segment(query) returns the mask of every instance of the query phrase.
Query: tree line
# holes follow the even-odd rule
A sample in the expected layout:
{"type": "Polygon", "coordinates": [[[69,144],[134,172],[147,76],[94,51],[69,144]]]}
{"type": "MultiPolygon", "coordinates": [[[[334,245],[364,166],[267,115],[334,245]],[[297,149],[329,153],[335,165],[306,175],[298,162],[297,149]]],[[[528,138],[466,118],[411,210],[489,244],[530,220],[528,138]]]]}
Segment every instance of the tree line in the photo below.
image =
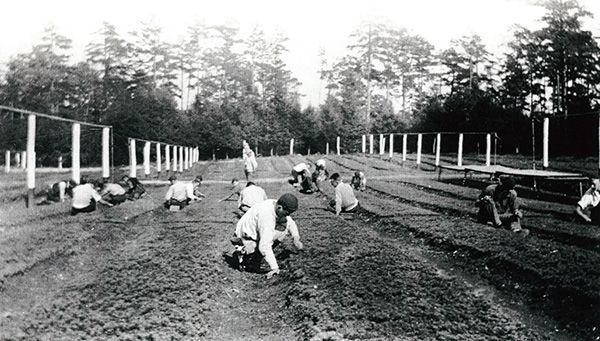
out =
{"type": "MultiPolygon", "coordinates": [[[[323,57],[318,75],[325,84],[326,98],[322,104],[301,109],[299,83],[285,63],[287,37],[280,34],[269,35],[257,27],[245,36],[234,26],[210,26],[199,22],[191,25],[182,40],[172,44],[163,40],[161,27],[153,22],[144,23],[134,32],[123,35],[111,23],[104,23],[87,46],[85,62],[71,62],[71,41],[52,26],[47,27],[41,41],[28,52],[16,55],[6,65],[6,72],[0,84],[0,104],[113,126],[116,163],[127,162],[127,136],[185,145],[198,145],[202,158],[239,156],[242,139],[258,147],[261,155],[286,153],[290,137],[295,139],[297,152],[324,152],[326,141],[333,145],[336,136],[342,136],[344,151],[358,151],[361,134],[409,131],[498,131],[502,145],[499,152],[530,151],[532,130],[545,115],[562,122],[552,127],[563,136],[590,126],[597,118],[580,115],[597,111],[600,50],[591,32],[582,27],[583,20],[591,16],[576,0],[550,0],[543,3],[546,12],[540,19],[542,27],[536,31],[517,26],[504,56],[492,55],[478,35],[472,35],[453,40],[449,49],[438,50],[424,38],[401,27],[379,23],[364,23],[352,33],[345,55],[331,61],[323,57]]],[[[69,154],[68,128],[59,128],[55,123],[42,121],[38,125],[38,154],[51,158],[69,154]]],[[[0,149],[24,149],[25,120],[15,115],[0,113],[0,149]]],[[[579,135],[580,143],[576,151],[584,155],[594,148],[593,134],[587,139],[579,135]]],[[[93,163],[100,139],[93,139],[81,153],[93,163]]],[[[564,144],[563,152],[571,152],[576,146],[564,144]]]]}

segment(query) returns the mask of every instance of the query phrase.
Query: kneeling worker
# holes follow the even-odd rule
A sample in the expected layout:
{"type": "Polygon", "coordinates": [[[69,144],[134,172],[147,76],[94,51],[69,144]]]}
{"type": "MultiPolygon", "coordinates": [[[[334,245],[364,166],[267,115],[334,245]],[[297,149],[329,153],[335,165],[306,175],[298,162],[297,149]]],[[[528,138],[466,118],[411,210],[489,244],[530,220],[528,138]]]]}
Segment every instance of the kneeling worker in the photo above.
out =
{"type": "Polygon", "coordinates": [[[279,273],[279,267],[272,248],[274,243],[283,241],[288,234],[291,234],[295,247],[300,250],[303,249],[298,230],[297,225],[289,215],[297,210],[298,206],[298,199],[293,195],[288,193],[283,195],[277,200],[272,199],[266,200],[251,207],[241,219],[237,222],[235,233],[235,238],[231,241],[236,247],[236,252],[239,258],[240,266],[243,269],[245,262],[257,263],[264,258],[271,269],[265,277],[270,278],[274,275],[279,273]]]}
{"type": "Polygon", "coordinates": [[[72,191],[73,195],[72,206],[71,211],[71,215],[75,215],[83,212],[85,213],[94,211],[96,208],[96,202],[112,207],[112,204],[102,199],[100,195],[92,184],[87,182],[86,180],[82,179],[81,184],[74,187],[72,191]]]}
{"type": "Polygon", "coordinates": [[[337,173],[333,173],[330,178],[331,185],[335,188],[335,199],[330,202],[330,206],[335,210],[336,215],[338,215],[342,212],[356,212],[361,208],[358,201],[351,186],[343,182],[341,176],[337,173]]]}
{"type": "Polygon", "coordinates": [[[249,181],[246,186],[240,193],[238,200],[238,207],[243,213],[247,212],[250,208],[256,204],[264,201],[268,199],[266,193],[263,188],[262,188],[249,181]]]}
{"type": "Polygon", "coordinates": [[[476,203],[479,208],[477,220],[482,223],[486,223],[491,222],[494,227],[502,227],[510,229],[511,231],[525,235],[529,234],[529,230],[521,228],[522,213],[519,209],[519,203],[515,189],[516,182],[512,176],[501,176],[499,184],[493,184],[486,187],[481,193],[476,203]]]}
{"type": "Polygon", "coordinates": [[[193,188],[189,186],[185,183],[178,181],[176,176],[174,174],[168,178],[171,184],[165,196],[165,200],[164,207],[171,210],[171,206],[177,206],[181,209],[189,204],[193,200],[201,200],[193,194],[193,188]]]}
{"type": "Polygon", "coordinates": [[[593,179],[590,187],[584,194],[581,198],[576,207],[575,212],[584,220],[589,223],[598,223],[600,216],[600,208],[598,205],[600,202],[600,179],[593,179]]]}

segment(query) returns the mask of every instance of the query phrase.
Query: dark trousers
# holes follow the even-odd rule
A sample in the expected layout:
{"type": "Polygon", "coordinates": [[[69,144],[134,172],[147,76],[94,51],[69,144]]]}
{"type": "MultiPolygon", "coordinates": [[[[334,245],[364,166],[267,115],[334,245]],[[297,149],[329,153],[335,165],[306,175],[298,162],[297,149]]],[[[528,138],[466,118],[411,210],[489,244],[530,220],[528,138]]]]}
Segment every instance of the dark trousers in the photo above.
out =
{"type": "Polygon", "coordinates": [[[180,201],[175,199],[171,199],[167,201],[164,203],[164,207],[168,209],[172,206],[179,206],[180,208],[181,209],[188,205],[191,200],[192,199],[187,198],[186,200],[180,201]]]}
{"type": "Polygon", "coordinates": [[[125,194],[121,194],[123,195],[109,195],[107,199],[105,200],[114,205],[116,205],[121,204],[127,200],[127,195],[125,194]]]}
{"type": "Polygon", "coordinates": [[[71,210],[70,214],[73,216],[79,213],[86,213],[90,212],[95,211],[96,207],[96,202],[92,200],[92,202],[87,206],[83,208],[76,208],[72,207],[71,210]]]}

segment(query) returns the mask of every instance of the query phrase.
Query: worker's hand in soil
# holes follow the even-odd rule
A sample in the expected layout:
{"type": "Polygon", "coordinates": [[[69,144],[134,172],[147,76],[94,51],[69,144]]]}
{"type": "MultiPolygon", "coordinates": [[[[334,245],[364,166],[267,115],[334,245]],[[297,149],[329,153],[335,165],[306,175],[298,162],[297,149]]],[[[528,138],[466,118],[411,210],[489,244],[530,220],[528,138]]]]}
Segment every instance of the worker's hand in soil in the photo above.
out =
{"type": "Polygon", "coordinates": [[[303,245],[301,241],[299,240],[294,240],[293,242],[295,246],[298,250],[303,250],[303,245]]]}
{"type": "Polygon", "coordinates": [[[266,276],[267,279],[271,279],[275,274],[279,274],[279,269],[275,270],[272,270],[267,273],[266,276]]]}

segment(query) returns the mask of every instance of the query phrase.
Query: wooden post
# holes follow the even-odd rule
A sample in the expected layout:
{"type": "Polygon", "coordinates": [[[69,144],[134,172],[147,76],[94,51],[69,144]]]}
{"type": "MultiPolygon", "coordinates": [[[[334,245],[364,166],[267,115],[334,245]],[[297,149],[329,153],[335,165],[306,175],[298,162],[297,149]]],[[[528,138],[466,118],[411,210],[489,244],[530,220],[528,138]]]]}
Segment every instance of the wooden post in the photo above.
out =
{"type": "Polygon", "coordinates": [[[134,139],[130,139],[129,142],[130,151],[129,149],[130,166],[130,172],[129,177],[134,178],[138,177],[137,176],[137,165],[136,144],[136,140],[134,139]]]}
{"type": "Polygon", "coordinates": [[[330,154],[329,153],[329,144],[327,141],[326,146],[326,155],[330,154]]]}
{"type": "Polygon", "coordinates": [[[165,145],[165,171],[168,173],[170,171],[171,167],[170,152],[171,146],[169,145],[165,145]]]}
{"type": "Polygon", "coordinates": [[[11,158],[11,154],[10,150],[6,150],[5,153],[5,173],[9,173],[10,172],[11,158]]]}
{"type": "Polygon", "coordinates": [[[173,157],[172,170],[173,172],[177,172],[178,170],[178,146],[173,145],[173,157]]]}
{"type": "Polygon", "coordinates": [[[15,160],[15,168],[17,168],[21,167],[21,153],[17,151],[14,156],[15,160]]]}
{"type": "Polygon", "coordinates": [[[438,167],[440,166],[440,162],[441,144],[441,133],[438,133],[436,137],[436,153],[435,162],[435,166],[438,167]]]}
{"type": "MultiPolygon", "coordinates": [[[[28,208],[33,207],[34,203],[35,179],[35,165],[36,167],[35,158],[36,118],[36,116],[32,114],[28,114],[27,137],[27,189],[28,187],[27,196],[27,200],[26,204],[28,208]]],[[[26,162],[23,158],[21,162],[26,162]]]]}
{"type": "Polygon", "coordinates": [[[158,173],[157,177],[160,177],[160,174],[162,170],[162,163],[161,156],[162,158],[161,151],[161,145],[160,143],[156,143],[156,163],[157,173],[158,173]]]}
{"type": "Polygon", "coordinates": [[[80,123],[73,123],[72,128],[72,169],[71,167],[72,173],[72,179],[75,183],[80,184],[80,123]]]}
{"type": "Polygon", "coordinates": [[[488,166],[488,168],[491,164],[491,134],[488,133],[486,136],[486,166],[488,166]]]}
{"type": "Polygon", "coordinates": [[[341,153],[340,137],[338,136],[337,135],[336,142],[337,155],[340,155],[341,153]]]}
{"type": "Polygon", "coordinates": [[[184,170],[188,170],[189,160],[189,149],[188,147],[184,147],[184,164],[183,166],[184,170]]]}
{"type": "Polygon", "coordinates": [[[390,133],[389,138],[389,157],[392,158],[394,153],[394,134],[392,133],[390,133]]]}
{"type": "Polygon", "coordinates": [[[407,134],[403,134],[403,138],[402,155],[402,160],[403,162],[406,161],[407,155],[407,134]]]}
{"type": "Polygon", "coordinates": [[[370,134],[369,137],[369,154],[373,154],[374,150],[374,138],[372,134],[370,134]]]}
{"type": "Polygon", "coordinates": [[[382,155],[383,155],[384,151],[384,139],[383,134],[380,134],[379,139],[379,154],[382,155]]]}
{"type": "Polygon", "coordinates": [[[417,167],[420,167],[421,161],[422,142],[422,134],[418,134],[417,143],[417,159],[416,164],[417,162],[417,167]]]}
{"type": "Polygon", "coordinates": [[[290,155],[294,155],[294,138],[292,138],[291,140],[290,138],[289,154],[290,155]]]}
{"type": "Polygon", "coordinates": [[[102,130],[102,177],[107,180],[110,176],[110,128],[104,127],[102,130]]]}
{"type": "Polygon", "coordinates": [[[183,167],[184,161],[184,156],[183,151],[184,147],[180,146],[179,145],[178,151],[179,149],[179,172],[182,173],[184,169],[183,167]]]}
{"type": "Polygon", "coordinates": [[[311,153],[311,149],[309,145],[308,147],[307,153],[310,157],[311,153]]]}
{"type": "Polygon", "coordinates": [[[147,141],[144,143],[143,154],[143,158],[144,172],[146,178],[150,175],[150,161],[151,143],[147,141]]]}
{"type": "Polygon", "coordinates": [[[58,169],[61,170],[63,169],[63,159],[62,155],[59,155],[58,160],[58,169]]]}
{"type": "Polygon", "coordinates": [[[549,164],[549,118],[545,116],[543,123],[543,167],[544,169],[548,168],[549,164]]]}
{"type": "Polygon", "coordinates": [[[21,169],[25,170],[27,167],[27,151],[22,151],[20,155],[20,165],[21,169]]]}
{"type": "Polygon", "coordinates": [[[462,157],[463,159],[463,142],[464,136],[461,132],[459,135],[458,144],[458,148],[457,165],[458,167],[462,167],[463,162],[462,157]]]}
{"type": "Polygon", "coordinates": [[[363,134],[362,137],[362,153],[365,154],[366,152],[366,135],[363,134]]]}

